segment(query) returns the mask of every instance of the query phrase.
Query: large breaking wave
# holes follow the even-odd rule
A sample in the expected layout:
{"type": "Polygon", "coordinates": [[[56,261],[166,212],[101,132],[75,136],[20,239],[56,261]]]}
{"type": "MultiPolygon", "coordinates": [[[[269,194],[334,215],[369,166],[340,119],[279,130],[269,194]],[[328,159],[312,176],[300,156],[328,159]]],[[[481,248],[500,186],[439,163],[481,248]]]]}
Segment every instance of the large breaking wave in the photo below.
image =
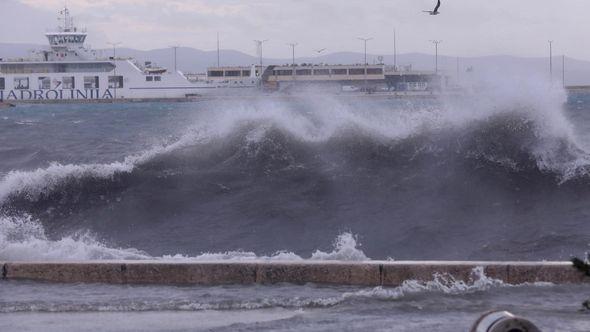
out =
{"type": "Polygon", "coordinates": [[[575,136],[572,126],[562,112],[564,93],[542,87],[524,86],[435,102],[413,101],[391,108],[388,102],[347,102],[330,98],[306,99],[297,102],[265,101],[221,107],[203,115],[173,143],[159,145],[115,163],[66,165],[56,163],[33,171],[13,170],[0,181],[0,260],[72,259],[238,259],[302,259],[301,254],[322,247],[328,239],[342,233],[333,252],[317,251],[312,259],[367,259],[366,254],[357,249],[351,232],[361,235],[370,256],[402,258],[535,258],[562,257],[588,239],[576,232],[564,229],[564,224],[583,228],[579,215],[562,215],[583,206],[579,198],[587,195],[589,156],[575,136]]]}

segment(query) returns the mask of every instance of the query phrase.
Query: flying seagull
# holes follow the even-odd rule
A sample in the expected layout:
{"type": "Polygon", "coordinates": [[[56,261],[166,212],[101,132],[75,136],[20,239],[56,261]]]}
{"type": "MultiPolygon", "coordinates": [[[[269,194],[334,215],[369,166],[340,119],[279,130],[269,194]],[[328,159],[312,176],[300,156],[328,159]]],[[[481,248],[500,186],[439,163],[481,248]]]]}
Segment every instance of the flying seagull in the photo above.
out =
{"type": "Polygon", "coordinates": [[[441,4],[441,2],[442,1],[438,0],[437,4],[433,11],[422,11],[428,13],[431,15],[437,15],[441,13],[438,10],[441,4]]]}
{"type": "Polygon", "coordinates": [[[326,50],[328,50],[326,48],[322,48],[322,49],[315,50],[315,52],[319,54],[320,53],[321,53],[326,50]]]}

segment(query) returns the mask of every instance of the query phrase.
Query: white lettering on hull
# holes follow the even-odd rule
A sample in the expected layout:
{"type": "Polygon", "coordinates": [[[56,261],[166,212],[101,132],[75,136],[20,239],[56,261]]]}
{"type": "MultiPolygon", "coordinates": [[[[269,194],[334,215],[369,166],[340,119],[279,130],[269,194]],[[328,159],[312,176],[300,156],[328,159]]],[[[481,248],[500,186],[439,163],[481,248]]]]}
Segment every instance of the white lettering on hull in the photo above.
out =
{"type": "Polygon", "coordinates": [[[0,90],[0,100],[75,100],[113,99],[113,94],[109,89],[102,91],[98,89],[87,89],[81,90],[78,89],[74,90],[12,90],[8,91],[0,90]]]}

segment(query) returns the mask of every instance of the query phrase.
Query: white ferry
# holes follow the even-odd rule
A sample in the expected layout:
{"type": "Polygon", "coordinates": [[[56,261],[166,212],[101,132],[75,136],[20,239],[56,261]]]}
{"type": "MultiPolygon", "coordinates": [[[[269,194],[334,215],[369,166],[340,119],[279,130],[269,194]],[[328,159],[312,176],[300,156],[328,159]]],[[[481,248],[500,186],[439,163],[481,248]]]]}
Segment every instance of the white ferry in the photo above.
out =
{"type": "MultiPolygon", "coordinates": [[[[133,59],[112,57],[100,59],[95,51],[84,45],[87,35],[86,31],[77,29],[67,7],[60,11],[60,25],[56,32],[45,33],[49,43],[49,49],[36,52],[36,57],[31,59],[4,60],[0,58],[0,102],[24,101],[35,102],[61,101],[126,100],[179,99],[206,94],[212,89],[217,89],[221,85],[204,82],[190,82],[180,71],[170,72],[164,68],[151,66],[149,62],[139,66],[133,59]]],[[[251,87],[257,86],[257,77],[251,77],[248,82],[251,87]]]]}

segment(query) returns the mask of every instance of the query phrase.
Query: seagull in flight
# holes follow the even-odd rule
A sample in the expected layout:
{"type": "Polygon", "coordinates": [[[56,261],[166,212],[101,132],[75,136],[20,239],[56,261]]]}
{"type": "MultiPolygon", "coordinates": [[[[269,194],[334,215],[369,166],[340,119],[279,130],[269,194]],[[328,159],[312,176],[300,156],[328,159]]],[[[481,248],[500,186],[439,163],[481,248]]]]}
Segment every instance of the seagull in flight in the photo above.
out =
{"type": "Polygon", "coordinates": [[[437,15],[441,13],[438,10],[441,5],[441,1],[439,0],[438,0],[437,4],[433,11],[422,11],[428,13],[431,15],[437,15]]]}
{"type": "Polygon", "coordinates": [[[319,54],[320,53],[321,53],[326,50],[328,50],[326,48],[322,48],[322,49],[315,50],[315,52],[319,54]]]}

